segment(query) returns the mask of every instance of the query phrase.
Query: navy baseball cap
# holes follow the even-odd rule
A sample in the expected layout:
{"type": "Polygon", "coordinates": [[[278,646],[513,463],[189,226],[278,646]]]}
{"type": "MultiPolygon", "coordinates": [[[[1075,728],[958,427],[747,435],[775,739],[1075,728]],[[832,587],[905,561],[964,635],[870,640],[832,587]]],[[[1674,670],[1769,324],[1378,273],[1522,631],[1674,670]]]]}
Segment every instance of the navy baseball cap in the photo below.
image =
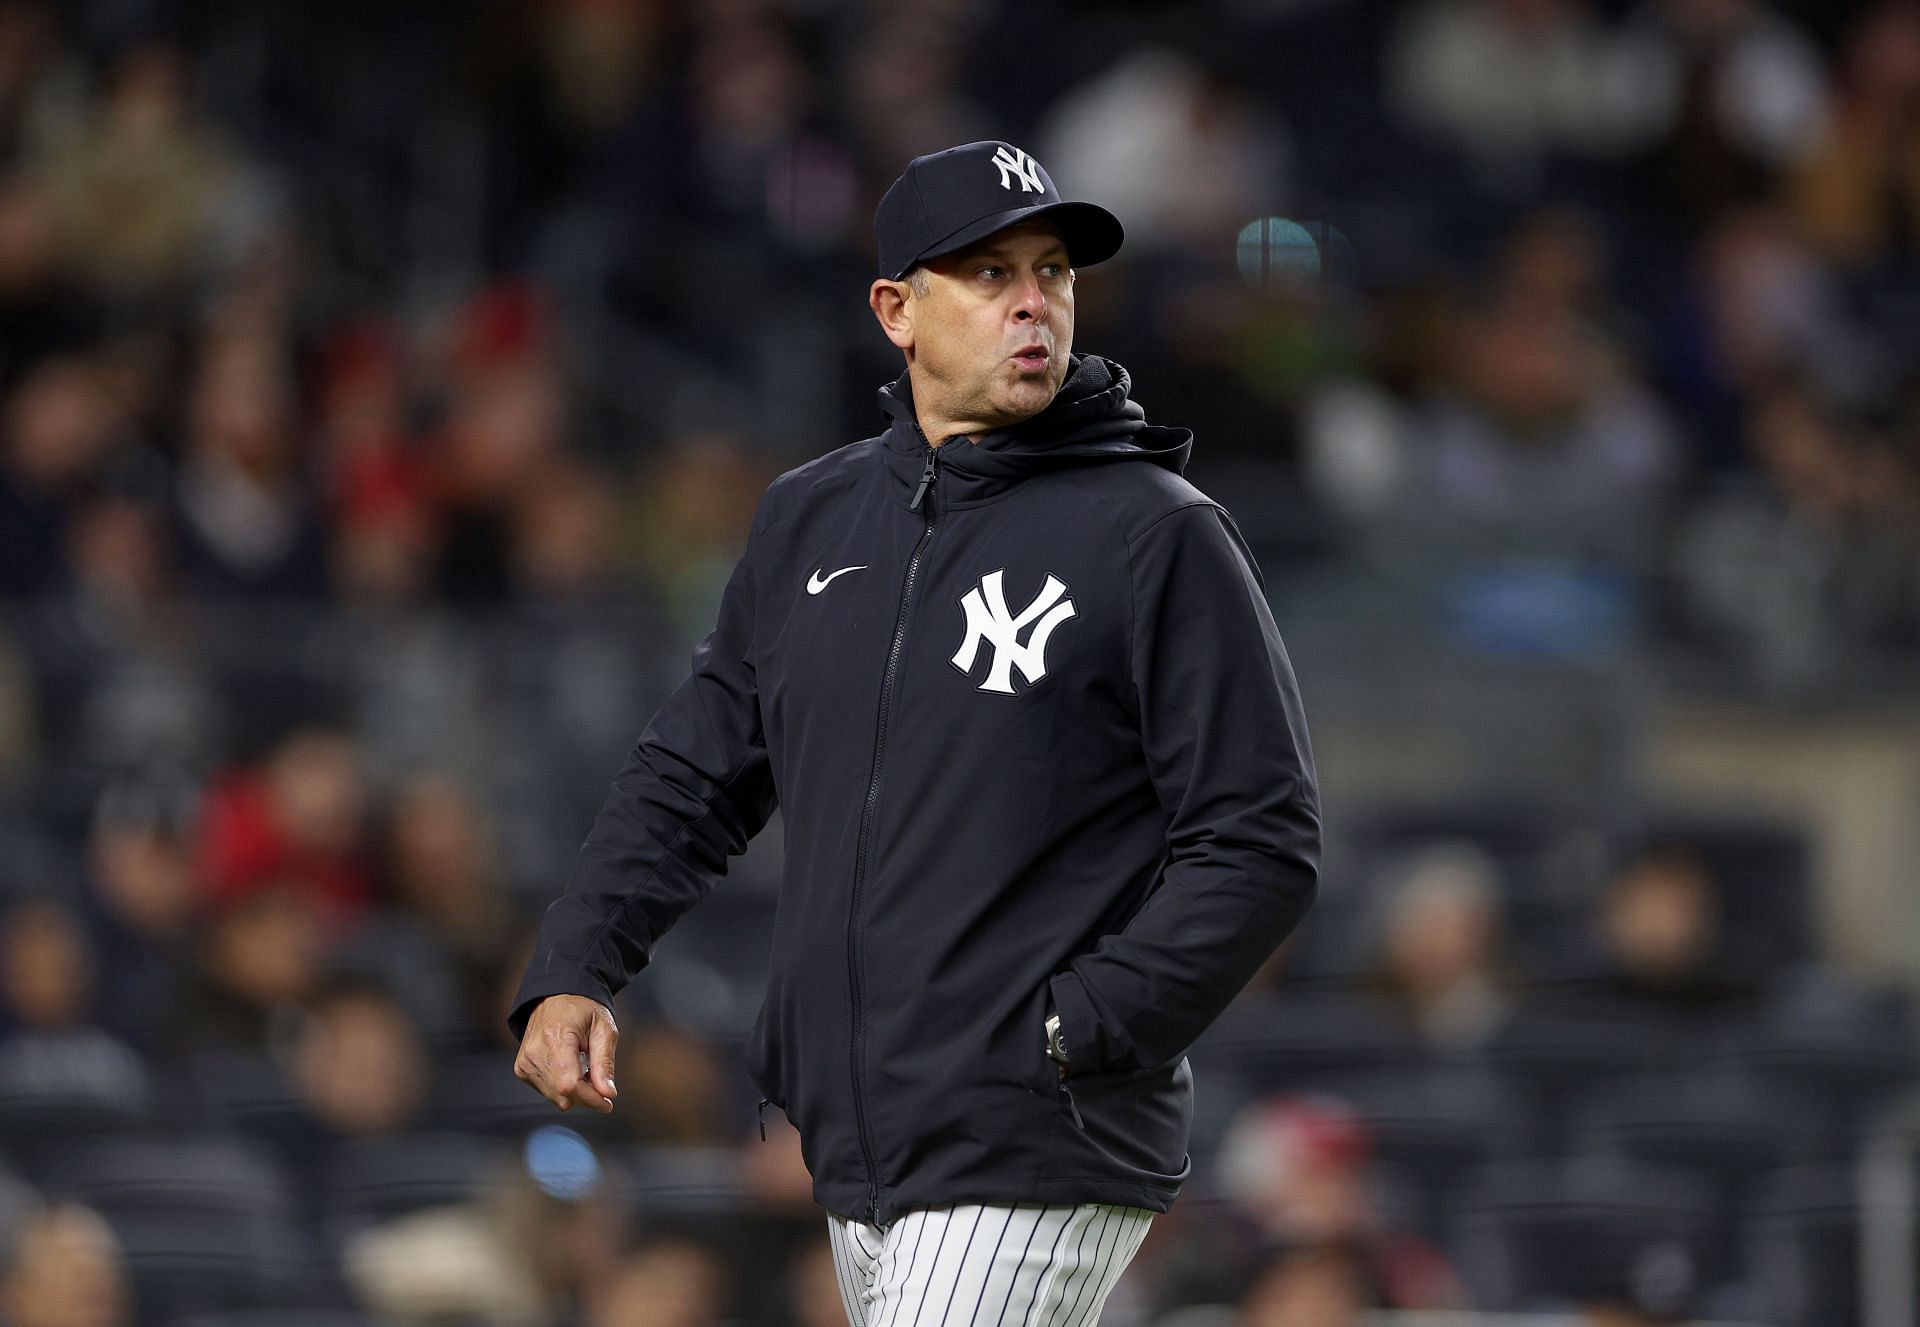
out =
{"type": "Polygon", "coordinates": [[[1111,258],[1121,246],[1125,233],[1116,216],[1092,203],[1062,200],[1047,172],[1024,151],[1004,142],[991,140],[970,143],[914,158],[881,199],[874,218],[880,276],[898,281],[918,262],[957,250],[1016,222],[1043,216],[1060,230],[1073,266],[1086,266],[1111,258]]]}

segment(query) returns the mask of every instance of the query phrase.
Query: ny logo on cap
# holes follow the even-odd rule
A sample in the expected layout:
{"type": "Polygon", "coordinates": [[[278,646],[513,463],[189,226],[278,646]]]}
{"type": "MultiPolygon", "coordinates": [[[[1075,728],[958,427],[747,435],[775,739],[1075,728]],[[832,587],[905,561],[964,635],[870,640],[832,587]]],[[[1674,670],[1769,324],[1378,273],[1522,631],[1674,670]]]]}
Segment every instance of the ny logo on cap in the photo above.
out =
{"type": "Polygon", "coordinates": [[[1009,149],[1004,145],[997,148],[991,161],[999,171],[1001,186],[1009,190],[1013,189],[1013,180],[1018,179],[1022,192],[1045,192],[1039,176],[1039,165],[1021,149],[1009,149]]]}

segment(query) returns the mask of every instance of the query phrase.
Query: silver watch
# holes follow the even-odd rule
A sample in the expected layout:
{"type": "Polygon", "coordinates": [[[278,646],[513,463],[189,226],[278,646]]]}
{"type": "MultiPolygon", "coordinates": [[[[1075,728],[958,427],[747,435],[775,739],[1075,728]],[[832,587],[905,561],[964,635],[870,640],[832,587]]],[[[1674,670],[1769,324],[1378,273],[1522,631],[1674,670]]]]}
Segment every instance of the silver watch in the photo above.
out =
{"type": "Polygon", "coordinates": [[[1069,1066],[1068,1055],[1062,1031],[1060,1015],[1056,1012],[1048,1014],[1045,1024],[1047,1037],[1046,1046],[1048,1055],[1058,1063],[1063,1070],[1069,1066]]]}

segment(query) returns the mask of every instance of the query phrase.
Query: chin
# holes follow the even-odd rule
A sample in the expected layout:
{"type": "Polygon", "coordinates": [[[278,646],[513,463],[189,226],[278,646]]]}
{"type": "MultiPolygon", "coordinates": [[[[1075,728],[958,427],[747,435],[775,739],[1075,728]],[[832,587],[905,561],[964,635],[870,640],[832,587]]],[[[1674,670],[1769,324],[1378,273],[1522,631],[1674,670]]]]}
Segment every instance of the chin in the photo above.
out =
{"type": "Polygon", "coordinates": [[[1002,402],[1006,414],[1020,418],[1025,418],[1037,413],[1048,405],[1056,394],[1058,385],[1046,377],[1021,381],[1003,395],[1002,402]]]}

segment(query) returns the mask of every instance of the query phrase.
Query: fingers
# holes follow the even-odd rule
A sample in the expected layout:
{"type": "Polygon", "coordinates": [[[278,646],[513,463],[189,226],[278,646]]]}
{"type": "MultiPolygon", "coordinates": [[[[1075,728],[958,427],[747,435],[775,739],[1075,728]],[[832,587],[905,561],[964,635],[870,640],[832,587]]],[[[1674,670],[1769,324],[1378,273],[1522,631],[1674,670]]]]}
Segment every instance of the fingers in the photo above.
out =
{"type": "Polygon", "coordinates": [[[579,1076],[579,1035],[568,1028],[548,1024],[541,1026],[530,1026],[516,1060],[515,1073],[563,1112],[573,1105],[572,1093],[579,1076]]]}
{"type": "Polygon", "coordinates": [[[597,1010],[593,1017],[590,1029],[590,1045],[589,1056],[591,1085],[607,1104],[610,1111],[617,1092],[613,1077],[618,1031],[610,1014],[603,1010],[597,1010]]]}
{"type": "Polygon", "coordinates": [[[564,1113],[578,1103],[606,1113],[612,1111],[612,1062],[617,1033],[610,1012],[597,1002],[577,997],[555,997],[537,1007],[515,1060],[514,1073],[564,1113]],[[583,1030],[602,1059],[591,1061],[581,1045],[583,1030]],[[568,1020],[572,1014],[581,1025],[568,1020]]]}

